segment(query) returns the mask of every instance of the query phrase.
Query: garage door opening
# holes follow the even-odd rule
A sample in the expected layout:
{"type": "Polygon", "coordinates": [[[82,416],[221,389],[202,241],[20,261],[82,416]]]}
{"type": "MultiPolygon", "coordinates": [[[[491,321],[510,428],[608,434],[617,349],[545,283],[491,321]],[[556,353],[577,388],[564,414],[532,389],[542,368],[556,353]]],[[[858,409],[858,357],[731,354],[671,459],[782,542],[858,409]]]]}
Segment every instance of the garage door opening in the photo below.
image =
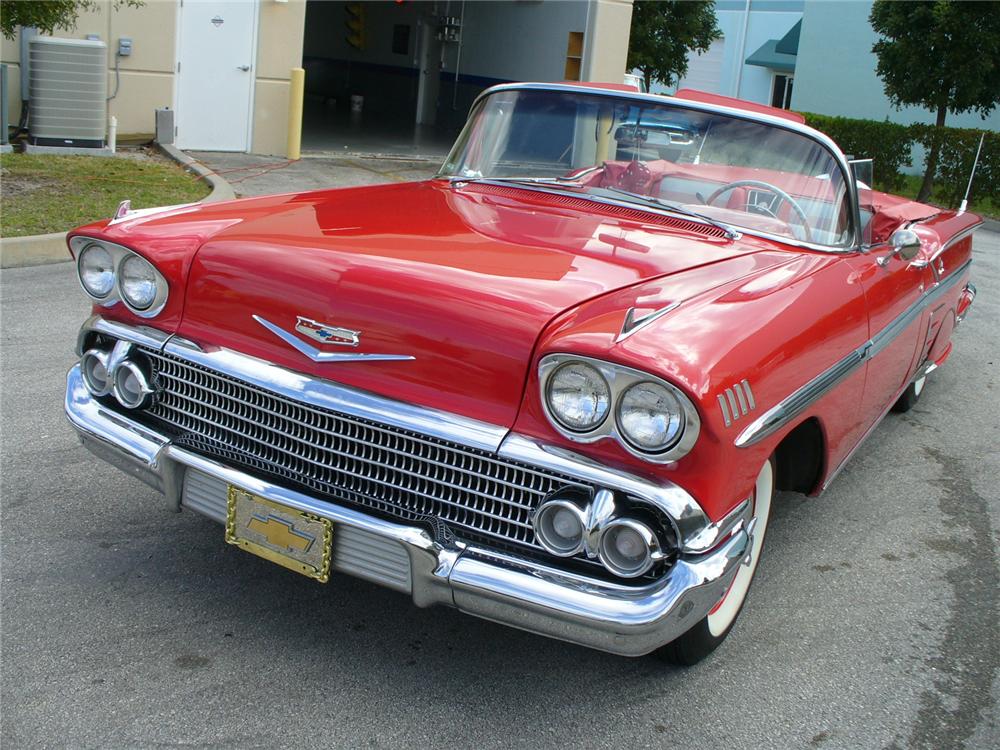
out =
{"type": "MultiPolygon", "coordinates": [[[[551,2],[452,1],[448,2],[412,1],[362,2],[307,0],[303,52],[306,75],[306,97],[302,139],[304,151],[374,153],[443,159],[466,118],[471,104],[482,90],[499,83],[530,80],[547,81],[585,78],[592,51],[588,29],[597,26],[599,6],[586,0],[551,2]]],[[[602,57],[624,61],[629,13],[622,23],[604,23],[602,57]]],[[[608,80],[621,79],[618,70],[608,80]]]]}
{"type": "MultiPolygon", "coordinates": [[[[442,17],[438,12],[446,4],[427,2],[330,2],[311,0],[307,3],[303,59],[306,75],[306,96],[303,127],[303,148],[308,151],[373,153],[444,158],[465,116],[451,116],[457,109],[439,115],[440,107],[451,105],[450,92],[441,82],[446,55],[455,55],[447,47],[458,47],[462,16],[442,17]],[[450,28],[444,28],[443,20],[454,21],[450,28]]],[[[452,3],[460,12],[460,3],[452,3]]]]}

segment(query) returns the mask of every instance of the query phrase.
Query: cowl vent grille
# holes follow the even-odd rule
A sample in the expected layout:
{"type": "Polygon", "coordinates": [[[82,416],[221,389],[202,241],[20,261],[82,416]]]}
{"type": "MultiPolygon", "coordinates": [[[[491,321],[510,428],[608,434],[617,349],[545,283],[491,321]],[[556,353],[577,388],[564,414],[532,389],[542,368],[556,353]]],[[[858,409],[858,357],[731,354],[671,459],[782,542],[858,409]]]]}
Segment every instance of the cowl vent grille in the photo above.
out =
{"type": "Polygon", "coordinates": [[[473,186],[477,191],[517,199],[518,201],[549,205],[555,205],[588,212],[602,214],[646,224],[653,224],[712,238],[727,239],[726,232],[718,227],[667,215],[594,201],[584,198],[547,192],[541,192],[500,185],[478,183],[473,186]]]}

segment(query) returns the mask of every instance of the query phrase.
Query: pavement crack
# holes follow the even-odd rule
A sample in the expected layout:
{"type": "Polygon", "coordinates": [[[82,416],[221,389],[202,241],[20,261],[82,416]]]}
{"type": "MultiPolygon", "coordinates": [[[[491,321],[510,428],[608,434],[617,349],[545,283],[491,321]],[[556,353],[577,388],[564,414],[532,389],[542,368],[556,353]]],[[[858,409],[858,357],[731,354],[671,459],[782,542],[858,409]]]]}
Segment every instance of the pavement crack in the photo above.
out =
{"type": "Polygon", "coordinates": [[[956,459],[934,448],[924,448],[925,454],[940,466],[940,477],[931,483],[943,490],[939,502],[944,528],[953,530],[954,545],[949,545],[948,553],[962,560],[944,576],[953,593],[949,617],[938,654],[927,658],[926,665],[935,672],[934,689],[925,691],[920,697],[920,707],[908,740],[909,748],[941,750],[964,747],[979,722],[990,716],[994,702],[991,691],[992,681],[1000,668],[1000,557],[997,540],[992,530],[987,501],[974,488],[969,471],[956,459]]]}

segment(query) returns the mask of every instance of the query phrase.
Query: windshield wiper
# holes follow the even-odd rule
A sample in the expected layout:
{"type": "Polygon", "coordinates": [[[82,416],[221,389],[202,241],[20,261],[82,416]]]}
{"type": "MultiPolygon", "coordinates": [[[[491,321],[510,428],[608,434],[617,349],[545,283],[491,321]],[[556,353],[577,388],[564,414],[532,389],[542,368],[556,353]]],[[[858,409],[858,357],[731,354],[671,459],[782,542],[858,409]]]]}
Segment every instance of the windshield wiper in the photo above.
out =
{"type": "Polygon", "coordinates": [[[506,176],[502,177],[480,176],[467,177],[465,176],[450,176],[448,179],[450,184],[477,182],[522,183],[531,184],[544,184],[574,186],[581,186],[580,182],[574,178],[560,177],[512,177],[506,176]]]}
{"type": "Polygon", "coordinates": [[[650,207],[665,209],[686,216],[699,219],[723,231],[728,239],[733,240],[739,239],[740,233],[732,227],[704,214],[692,210],[685,207],[662,200],[655,197],[641,194],[615,187],[598,187],[590,188],[588,192],[597,194],[606,193],[611,193],[625,196],[650,207]]]}

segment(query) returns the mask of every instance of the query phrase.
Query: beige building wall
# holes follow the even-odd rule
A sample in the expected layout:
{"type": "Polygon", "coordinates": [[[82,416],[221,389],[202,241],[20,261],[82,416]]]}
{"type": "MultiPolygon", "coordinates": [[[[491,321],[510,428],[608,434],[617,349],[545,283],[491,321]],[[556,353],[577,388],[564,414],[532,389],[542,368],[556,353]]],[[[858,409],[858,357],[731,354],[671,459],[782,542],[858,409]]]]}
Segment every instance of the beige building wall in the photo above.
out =
{"type": "Polygon", "coordinates": [[[291,0],[286,3],[277,3],[272,0],[262,0],[260,11],[251,151],[262,154],[286,156],[290,81],[291,69],[302,65],[306,4],[305,0],[291,0]]]}
{"type": "Polygon", "coordinates": [[[626,68],[633,4],[633,0],[591,0],[582,75],[582,80],[600,82],[622,82],[626,68]]]}
{"type": "MultiPolygon", "coordinates": [[[[179,0],[148,0],[139,8],[121,7],[114,10],[112,0],[102,0],[95,9],[81,14],[72,30],[56,30],[54,37],[81,38],[96,33],[108,46],[109,75],[108,94],[115,92],[115,56],[119,37],[130,37],[134,43],[132,56],[119,58],[120,83],[117,94],[109,103],[109,116],[117,116],[119,137],[151,136],[155,129],[155,109],[162,107],[174,108],[179,0]]],[[[263,154],[286,155],[290,69],[301,66],[305,16],[305,0],[282,2],[259,0],[258,44],[253,122],[252,151],[263,154]]],[[[0,43],[0,57],[8,66],[10,120],[17,123],[21,108],[20,73],[20,39],[3,39],[0,43]]]]}

